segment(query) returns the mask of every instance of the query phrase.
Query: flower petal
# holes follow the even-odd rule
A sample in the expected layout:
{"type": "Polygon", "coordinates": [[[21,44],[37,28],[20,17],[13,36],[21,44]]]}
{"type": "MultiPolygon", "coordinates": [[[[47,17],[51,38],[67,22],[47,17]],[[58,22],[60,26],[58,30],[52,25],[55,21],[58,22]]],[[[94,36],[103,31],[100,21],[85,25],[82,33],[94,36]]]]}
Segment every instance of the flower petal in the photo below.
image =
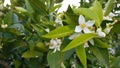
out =
{"type": "Polygon", "coordinates": [[[51,39],[50,42],[50,44],[54,46],[55,45],[57,45],[57,42],[53,39],[51,39]]]}
{"type": "Polygon", "coordinates": [[[54,53],[58,50],[54,49],[53,53],[54,53]]]}
{"type": "Polygon", "coordinates": [[[75,28],[75,32],[81,32],[82,30],[83,29],[79,26],[76,26],[75,28]]]}
{"type": "Polygon", "coordinates": [[[84,45],[84,48],[90,47],[89,46],[87,41],[84,45]]]}
{"type": "Polygon", "coordinates": [[[105,37],[107,35],[103,32],[100,32],[97,34],[101,37],[105,37]]]}
{"type": "Polygon", "coordinates": [[[54,49],[56,47],[52,46],[49,46],[49,49],[54,49]]]}
{"type": "Polygon", "coordinates": [[[89,20],[86,24],[88,27],[93,26],[95,22],[96,21],[92,20],[90,22],[89,20]]]}
{"type": "Polygon", "coordinates": [[[107,35],[103,32],[102,32],[101,28],[98,28],[97,31],[98,36],[103,37],[105,37],[107,35]]]}
{"type": "Polygon", "coordinates": [[[89,28],[85,28],[83,29],[84,33],[91,33],[93,32],[88,29],[89,28]]]}
{"type": "Polygon", "coordinates": [[[5,8],[7,5],[11,5],[11,4],[10,0],[5,0],[4,3],[5,8]]]}
{"type": "Polygon", "coordinates": [[[79,24],[85,23],[85,19],[83,15],[80,15],[78,21],[79,24]]]}
{"type": "Polygon", "coordinates": [[[88,41],[93,45],[94,45],[94,40],[92,39],[88,41]]]}

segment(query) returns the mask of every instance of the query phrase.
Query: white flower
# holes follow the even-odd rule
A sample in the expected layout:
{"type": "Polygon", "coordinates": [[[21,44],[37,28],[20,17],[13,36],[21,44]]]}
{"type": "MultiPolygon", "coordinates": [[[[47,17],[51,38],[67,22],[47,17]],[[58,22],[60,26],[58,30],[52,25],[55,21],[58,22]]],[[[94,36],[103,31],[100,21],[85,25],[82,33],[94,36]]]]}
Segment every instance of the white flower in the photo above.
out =
{"type": "Polygon", "coordinates": [[[104,32],[103,33],[101,28],[98,28],[97,31],[98,36],[101,37],[105,37],[106,35],[104,32]]]}
{"type": "Polygon", "coordinates": [[[111,54],[115,54],[115,50],[112,48],[110,48],[108,49],[111,54]]]}
{"type": "Polygon", "coordinates": [[[108,16],[103,17],[104,20],[107,20],[112,21],[112,19],[115,15],[115,13],[114,15],[111,11],[108,16]]]}
{"type": "Polygon", "coordinates": [[[4,15],[4,13],[0,11],[0,17],[3,17],[4,15]]]}
{"type": "Polygon", "coordinates": [[[9,26],[6,24],[1,24],[1,28],[5,29],[6,28],[9,26]]]}
{"type": "Polygon", "coordinates": [[[76,63],[77,62],[73,61],[71,63],[71,68],[76,68],[76,63]]]}
{"type": "Polygon", "coordinates": [[[44,30],[49,33],[51,31],[49,30],[51,29],[47,28],[44,30]]]}
{"type": "Polygon", "coordinates": [[[5,8],[7,5],[11,5],[11,4],[10,0],[5,0],[4,3],[5,8]]]}
{"type": "Polygon", "coordinates": [[[120,7],[120,4],[117,4],[117,7],[120,7]]]}
{"type": "MultiPolygon", "coordinates": [[[[56,24],[58,24],[62,26],[63,26],[62,19],[61,20],[61,15],[58,15],[55,20],[56,24]]],[[[56,26],[55,24],[54,26],[56,26]]]]}
{"type": "Polygon", "coordinates": [[[112,24],[112,23],[108,23],[107,22],[106,27],[104,30],[104,31],[107,35],[113,27],[112,24]]]}
{"type": "Polygon", "coordinates": [[[0,4],[0,10],[4,10],[4,8],[3,4],[0,4]]]}
{"type": "Polygon", "coordinates": [[[83,30],[84,33],[91,33],[92,31],[88,28],[91,27],[94,25],[94,21],[91,21],[85,22],[85,20],[84,16],[80,15],[78,21],[79,25],[75,27],[75,32],[81,32],[83,30]]]}
{"type": "Polygon", "coordinates": [[[53,53],[57,52],[55,51],[60,51],[60,47],[62,43],[61,40],[56,38],[57,39],[52,39],[50,40],[50,44],[49,49],[54,49],[53,53]]]}

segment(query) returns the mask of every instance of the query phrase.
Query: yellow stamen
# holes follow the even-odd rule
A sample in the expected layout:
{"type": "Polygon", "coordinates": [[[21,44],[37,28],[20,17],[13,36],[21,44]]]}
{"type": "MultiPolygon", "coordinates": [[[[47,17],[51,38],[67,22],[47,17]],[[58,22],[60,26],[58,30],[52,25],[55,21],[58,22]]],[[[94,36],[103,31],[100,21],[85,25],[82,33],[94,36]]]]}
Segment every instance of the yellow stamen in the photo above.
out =
{"type": "Polygon", "coordinates": [[[80,28],[85,28],[86,26],[86,24],[84,23],[80,25],[82,27],[80,28]]]}

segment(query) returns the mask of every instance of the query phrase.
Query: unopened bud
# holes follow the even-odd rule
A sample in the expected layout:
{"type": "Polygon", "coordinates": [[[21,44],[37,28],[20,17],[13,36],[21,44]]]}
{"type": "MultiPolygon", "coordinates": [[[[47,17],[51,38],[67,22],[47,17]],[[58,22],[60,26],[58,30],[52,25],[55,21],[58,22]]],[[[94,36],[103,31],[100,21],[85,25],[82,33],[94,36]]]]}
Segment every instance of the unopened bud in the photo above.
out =
{"type": "Polygon", "coordinates": [[[4,13],[0,11],[0,17],[3,17],[4,15],[4,13]]]}
{"type": "Polygon", "coordinates": [[[6,24],[1,24],[1,28],[5,29],[6,28],[9,26],[6,24]]]}
{"type": "Polygon", "coordinates": [[[0,6],[0,10],[3,11],[4,10],[4,6],[1,4],[0,6]]]}
{"type": "Polygon", "coordinates": [[[118,21],[116,18],[114,21],[115,25],[118,21]]]}

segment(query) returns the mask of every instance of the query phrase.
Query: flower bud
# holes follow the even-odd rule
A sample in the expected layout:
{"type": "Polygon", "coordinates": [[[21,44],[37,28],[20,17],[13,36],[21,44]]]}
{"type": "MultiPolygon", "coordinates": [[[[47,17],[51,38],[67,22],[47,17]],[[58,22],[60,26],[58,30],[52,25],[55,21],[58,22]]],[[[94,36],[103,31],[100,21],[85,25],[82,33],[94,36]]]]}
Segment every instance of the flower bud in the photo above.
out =
{"type": "Polygon", "coordinates": [[[0,17],[3,17],[4,15],[4,13],[0,11],[0,17]]]}
{"type": "Polygon", "coordinates": [[[110,31],[113,27],[113,23],[108,23],[107,22],[106,27],[104,30],[105,33],[108,34],[109,34],[110,31]]]}
{"type": "Polygon", "coordinates": [[[101,28],[98,28],[97,31],[98,36],[101,37],[105,37],[107,35],[103,32],[102,32],[101,28]]]}
{"type": "Polygon", "coordinates": [[[3,11],[4,10],[4,6],[1,4],[0,6],[0,10],[3,11]]]}
{"type": "Polygon", "coordinates": [[[6,28],[9,26],[6,24],[1,24],[1,28],[5,29],[6,28]]]}

